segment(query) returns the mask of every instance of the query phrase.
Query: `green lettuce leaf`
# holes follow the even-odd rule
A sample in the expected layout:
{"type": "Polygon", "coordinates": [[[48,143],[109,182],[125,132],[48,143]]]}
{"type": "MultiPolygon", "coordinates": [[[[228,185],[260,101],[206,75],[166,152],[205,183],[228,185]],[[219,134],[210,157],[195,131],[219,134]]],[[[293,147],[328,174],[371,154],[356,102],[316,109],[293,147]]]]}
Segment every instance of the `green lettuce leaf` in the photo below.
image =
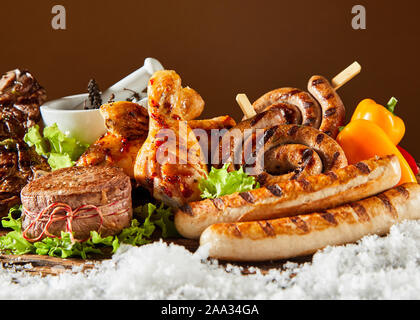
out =
{"type": "Polygon", "coordinates": [[[149,203],[142,206],[140,206],[134,209],[134,213],[143,223],[141,224],[137,219],[133,219],[130,227],[123,229],[121,233],[118,236],[120,242],[133,245],[143,245],[151,242],[150,238],[156,230],[156,225],[161,231],[161,238],[178,237],[180,236],[176,229],[173,221],[171,218],[173,214],[171,207],[165,207],[163,203],[158,207],[151,203],[149,203]]]}
{"type": "Polygon", "coordinates": [[[57,154],[67,154],[70,158],[70,159],[74,161],[78,159],[83,153],[87,149],[88,145],[82,143],[74,138],[68,137],[67,135],[60,131],[56,123],[48,127],[44,128],[43,132],[44,138],[48,140],[51,149],[50,152],[57,154]]]}
{"type": "Polygon", "coordinates": [[[10,209],[7,217],[2,218],[2,226],[5,228],[10,228],[13,230],[0,238],[0,251],[17,255],[21,254],[34,253],[35,249],[33,245],[29,242],[22,236],[21,223],[21,218],[20,218],[22,207],[20,206],[16,206],[10,209]],[[19,218],[15,219],[13,215],[19,215],[19,218]]]}
{"type": "Polygon", "coordinates": [[[49,148],[47,140],[43,138],[39,131],[39,127],[40,126],[37,125],[30,127],[24,137],[24,141],[30,146],[35,146],[35,150],[39,155],[48,156],[49,151],[48,153],[49,148]]]}
{"type": "Polygon", "coordinates": [[[209,198],[207,199],[215,198],[237,192],[243,192],[255,189],[260,187],[259,183],[255,181],[254,177],[250,176],[244,172],[242,166],[239,170],[235,171],[228,172],[229,165],[227,162],[222,168],[218,169],[212,167],[206,179],[201,179],[199,183],[199,188],[202,192],[201,197],[204,199],[209,198]]]}
{"type": "Polygon", "coordinates": [[[75,162],[71,159],[70,155],[66,153],[62,154],[56,153],[50,153],[48,159],[48,163],[52,169],[53,170],[57,170],[57,169],[69,167],[74,166],[75,162]]]}
{"type": "Polygon", "coordinates": [[[89,146],[80,142],[76,139],[68,136],[60,131],[56,123],[43,129],[43,136],[39,131],[39,126],[36,125],[28,129],[28,131],[24,137],[24,141],[30,146],[35,146],[35,151],[39,154],[48,158],[48,162],[52,169],[53,170],[73,166],[75,162],[84,152],[89,146]]]}
{"type": "Polygon", "coordinates": [[[161,230],[161,235],[163,238],[180,237],[179,233],[177,231],[173,221],[171,218],[173,215],[172,209],[170,207],[166,207],[162,202],[159,207],[151,203],[145,205],[134,209],[134,213],[145,219],[145,225],[157,225],[161,230]]]}

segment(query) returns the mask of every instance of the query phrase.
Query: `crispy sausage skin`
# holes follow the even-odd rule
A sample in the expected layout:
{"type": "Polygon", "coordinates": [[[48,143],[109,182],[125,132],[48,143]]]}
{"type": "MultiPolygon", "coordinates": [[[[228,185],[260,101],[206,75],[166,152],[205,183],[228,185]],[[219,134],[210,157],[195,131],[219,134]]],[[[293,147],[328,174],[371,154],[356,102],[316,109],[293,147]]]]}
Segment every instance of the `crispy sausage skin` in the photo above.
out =
{"type": "MultiPolygon", "coordinates": [[[[280,125],[265,129],[261,139],[255,139],[263,141],[263,148],[256,149],[251,155],[255,158],[255,166],[250,159],[244,164],[244,169],[252,175],[259,175],[258,178],[260,184],[268,185],[274,183],[302,178],[311,175],[338,169],[344,167],[348,164],[345,154],[341,147],[335,140],[318,130],[307,126],[287,125],[280,125]],[[292,172],[285,173],[290,165],[285,161],[284,154],[288,154],[298,158],[292,172]],[[322,161],[315,161],[318,159],[322,161]]],[[[247,159],[245,155],[248,146],[253,144],[251,135],[244,143],[243,158],[247,159]]]]}
{"type": "Polygon", "coordinates": [[[356,241],[367,235],[374,234],[382,235],[387,233],[392,225],[403,220],[420,218],[420,185],[416,183],[407,183],[372,197],[324,211],[309,214],[271,220],[234,223],[215,224],[207,228],[200,237],[200,246],[208,245],[210,257],[226,260],[241,261],[253,261],[276,260],[311,254],[329,245],[340,245],[356,241]]]}
{"type": "Polygon", "coordinates": [[[345,116],[345,108],[343,103],[341,99],[327,79],[321,76],[312,76],[308,83],[308,91],[316,98],[320,105],[322,110],[322,120],[320,125],[319,130],[325,133],[334,138],[338,135],[339,127],[344,124],[345,116]]]}
{"type": "Polygon", "coordinates": [[[219,144],[219,150],[213,156],[211,163],[217,167],[222,167],[238,146],[243,144],[243,142],[250,134],[258,129],[266,129],[275,126],[280,123],[298,124],[299,119],[289,118],[283,108],[277,107],[273,107],[249,119],[241,121],[231,128],[228,132],[224,134],[219,144]],[[236,142],[239,145],[235,145],[236,142]]]}
{"type": "Polygon", "coordinates": [[[273,105],[278,105],[279,103],[283,103],[295,106],[300,111],[302,118],[302,125],[318,128],[320,126],[321,114],[319,103],[308,93],[296,88],[285,87],[287,88],[276,89],[266,93],[254,102],[253,106],[256,112],[259,113],[266,110],[273,105]]]}
{"type": "Polygon", "coordinates": [[[193,239],[199,238],[204,229],[215,223],[247,221],[266,219],[270,219],[291,216],[330,208],[376,194],[393,187],[399,182],[401,174],[399,162],[395,155],[374,158],[352,165],[322,174],[311,176],[304,179],[286,181],[246,192],[232,194],[213,199],[191,202],[178,209],[175,214],[175,226],[182,236],[193,239]]]}
{"type": "MultiPolygon", "coordinates": [[[[299,124],[316,128],[335,139],[339,131],[339,127],[343,125],[345,118],[345,109],[344,104],[327,79],[321,76],[316,75],[311,77],[308,83],[307,88],[309,92],[305,92],[299,89],[286,87],[273,90],[263,95],[253,103],[253,108],[258,114],[274,107],[282,109],[294,118],[301,116],[299,124]]],[[[276,124],[287,124],[286,120],[276,124]]]]}
{"type": "Polygon", "coordinates": [[[339,144],[333,139],[324,133],[314,128],[306,126],[300,126],[295,124],[285,125],[273,125],[265,127],[266,122],[270,122],[271,116],[279,111],[271,109],[252,118],[239,123],[223,136],[219,145],[219,152],[214,154],[212,164],[220,167],[225,163],[231,163],[231,169],[238,169],[243,166],[247,174],[256,176],[261,175],[258,179],[261,184],[267,184],[294,179],[338,169],[347,165],[347,160],[344,152],[339,144]]]}

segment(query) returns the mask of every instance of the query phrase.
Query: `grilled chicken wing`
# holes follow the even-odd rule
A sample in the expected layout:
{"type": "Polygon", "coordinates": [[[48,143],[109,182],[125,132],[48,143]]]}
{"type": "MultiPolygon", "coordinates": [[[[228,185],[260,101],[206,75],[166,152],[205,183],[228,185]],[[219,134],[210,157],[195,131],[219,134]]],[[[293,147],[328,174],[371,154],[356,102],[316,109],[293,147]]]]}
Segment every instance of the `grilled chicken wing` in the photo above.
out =
{"type": "Polygon", "coordinates": [[[125,101],[116,102],[105,104],[100,107],[100,111],[105,120],[105,124],[109,133],[116,134],[126,138],[127,139],[135,139],[141,137],[147,137],[148,127],[148,114],[146,109],[140,105],[136,103],[125,101]]]}
{"type": "Polygon", "coordinates": [[[81,166],[108,164],[122,168],[127,175],[134,179],[133,169],[137,154],[147,137],[148,131],[148,117],[147,110],[140,105],[132,102],[122,101],[106,104],[100,107],[101,114],[104,116],[106,125],[108,132],[89,147],[83,155],[78,160],[76,165],[81,166]]]}
{"type": "Polygon", "coordinates": [[[200,146],[193,132],[182,117],[181,99],[182,95],[181,79],[176,72],[168,70],[156,72],[149,81],[148,90],[149,132],[146,140],[138,154],[134,169],[134,174],[137,181],[151,192],[155,198],[171,206],[180,206],[189,201],[198,200],[200,195],[198,184],[200,178],[206,177],[207,169],[200,146]]]}

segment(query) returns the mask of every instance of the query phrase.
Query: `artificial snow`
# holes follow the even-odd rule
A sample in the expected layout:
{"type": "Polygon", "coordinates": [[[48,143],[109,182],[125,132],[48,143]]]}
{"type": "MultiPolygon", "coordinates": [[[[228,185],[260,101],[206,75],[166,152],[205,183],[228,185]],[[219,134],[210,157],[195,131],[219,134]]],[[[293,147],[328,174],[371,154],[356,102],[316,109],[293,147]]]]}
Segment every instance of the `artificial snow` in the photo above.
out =
{"type": "Polygon", "coordinates": [[[344,246],[328,247],[314,255],[312,263],[299,264],[288,262],[282,270],[273,269],[263,275],[256,267],[252,275],[242,275],[240,267],[230,265],[221,267],[216,261],[208,261],[206,248],[200,248],[196,253],[191,253],[181,246],[157,242],[140,247],[122,246],[112,258],[96,265],[92,270],[76,273],[67,272],[57,276],[34,276],[21,271],[0,268],[0,299],[191,299],[360,299],[420,299],[420,221],[407,221],[394,226],[386,237],[369,236],[364,238],[357,243],[344,246]]]}

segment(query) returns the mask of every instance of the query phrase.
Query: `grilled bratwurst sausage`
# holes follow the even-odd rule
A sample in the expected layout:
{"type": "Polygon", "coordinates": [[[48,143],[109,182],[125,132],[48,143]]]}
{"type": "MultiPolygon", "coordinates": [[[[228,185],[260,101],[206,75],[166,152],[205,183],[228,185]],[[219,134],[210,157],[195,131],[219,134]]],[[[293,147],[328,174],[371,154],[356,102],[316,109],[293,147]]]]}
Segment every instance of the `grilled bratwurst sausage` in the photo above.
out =
{"type": "MultiPolygon", "coordinates": [[[[274,107],[279,108],[283,108],[292,118],[291,113],[295,119],[300,115],[302,119],[299,124],[316,128],[335,139],[339,131],[339,127],[343,125],[345,118],[345,109],[344,104],[327,79],[321,76],[314,76],[309,80],[308,87],[309,93],[295,88],[282,88],[270,91],[262,96],[253,103],[253,107],[257,114],[274,107]]],[[[284,121],[276,124],[288,124],[284,121]]]]}
{"type": "MultiPolygon", "coordinates": [[[[228,159],[234,155],[238,148],[242,147],[244,139],[245,140],[259,129],[264,129],[272,127],[285,122],[292,124],[296,124],[299,123],[295,120],[288,119],[283,108],[271,108],[271,109],[264,111],[249,119],[240,122],[223,135],[220,140],[218,152],[212,155],[213,157],[211,163],[216,166],[222,166],[228,159]]],[[[240,163],[241,166],[244,163],[240,163]]]]}
{"type": "Polygon", "coordinates": [[[344,124],[345,116],[345,108],[343,102],[329,82],[328,80],[321,76],[312,76],[308,83],[308,90],[317,100],[320,103],[322,111],[322,120],[320,125],[319,130],[325,133],[334,138],[338,135],[339,127],[344,124]]]}
{"type": "Polygon", "coordinates": [[[296,215],[330,208],[376,194],[393,187],[399,182],[401,174],[399,162],[395,155],[378,158],[374,158],[352,165],[322,174],[308,177],[304,179],[286,181],[246,192],[236,193],[218,198],[192,202],[180,208],[175,214],[175,225],[180,234],[187,238],[198,238],[205,228],[216,223],[246,221],[277,218],[296,215]]]}
{"type": "Polygon", "coordinates": [[[298,89],[287,87],[273,90],[265,94],[253,103],[254,110],[258,113],[262,112],[268,109],[272,106],[281,103],[285,103],[296,106],[300,112],[302,117],[302,125],[318,128],[320,126],[321,114],[320,107],[317,101],[308,93],[298,89]]]}
{"type": "Polygon", "coordinates": [[[324,133],[312,127],[293,125],[285,125],[271,126],[260,130],[260,126],[270,121],[265,119],[274,111],[272,109],[260,114],[264,116],[257,121],[253,118],[240,123],[224,135],[219,146],[219,159],[213,158],[213,163],[232,163],[232,168],[244,167],[246,173],[257,176],[260,184],[270,184],[322,173],[340,168],[347,165],[347,160],[344,152],[336,141],[324,133]]]}
{"type": "MultiPolygon", "coordinates": [[[[266,129],[263,135],[264,148],[256,149],[255,158],[255,166],[252,168],[254,173],[261,173],[258,177],[260,184],[270,184],[282,181],[293,180],[315,174],[314,169],[319,168],[317,174],[334,170],[347,166],[348,162],[344,152],[339,144],[333,139],[316,129],[310,127],[293,125],[280,125],[266,129]],[[283,154],[287,153],[293,154],[299,159],[293,171],[287,174],[279,175],[285,171],[285,166],[283,154]],[[272,170],[265,170],[270,167],[272,170]]],[[[247,161],[245,168],[249,165],[253,161],[247,161]]]]}
{"type": "Polygon", "coordinates": [[[382,235],[387,233],[392,225],[403,220],[420,218],[420,185],[416,183],[407,183],[372,197],[331,209],[320,212],[272,220],[212,225],[203,232],[200,239],[200,245],[209,245],[209,253],[210,257],[226,260],[243,261],[258,261],[283,259],[310,254],[329,245],[340,245],[356,241],[367,235],[374,234],[382,235]]]}

